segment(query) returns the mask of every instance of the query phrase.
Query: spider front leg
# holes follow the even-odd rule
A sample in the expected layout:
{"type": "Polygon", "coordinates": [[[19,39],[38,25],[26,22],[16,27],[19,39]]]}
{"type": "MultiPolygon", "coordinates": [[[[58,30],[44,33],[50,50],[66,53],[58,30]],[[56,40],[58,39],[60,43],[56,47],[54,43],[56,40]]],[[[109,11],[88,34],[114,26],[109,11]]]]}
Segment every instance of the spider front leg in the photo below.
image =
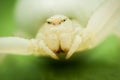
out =
{"type": "Polygon", "coordinates": [[[74,53],[74,51],[75,53],[82,41],[81,37],[78,35],[76,35],[74,41],[73,39],[73,43],[71,47],[66,56],[66,59],[69,59],[74,53]]]}
{"type": "Polygon", "coordinates": [[[119,23],[120,17],[120,4],[119,6],[120,1],[118,0],[109,0],[104,4],[100,7],[100,8],[96,10],[90,18],[87,25],[86,30],[87,33],[86,34],[92,33],[93,34],[95,38],[95,43],[94,41],[91,47],[92,48],[93,48],[99,44],[109,35],[113,32],[116,27],[117,23],[119,23]]]}
{"type": "Polygon", "coordinates": [[[95,38],[92,32],[85,30],[87,29],[82,29],[82,30],[79,28],[77,28],[78,30],[75,37],[73,41],[73,43],[70,49],[67,54],[66,59],[69,59],[75,52],[80,51],[81,51],[92,48],[93,43],[95,42],[95,38]]]}
{"type": "MultiPolygon", "coordinates": [[[[54,59],[59,59],[53,51],[48,48],[45,44],[43,40],[40,40],[38,44],[39,44],[39,49],[40,47],[39,51],[41,52],[42,51],[44,52],[41,54],[46,55],[52,57],[54,59]]],[[[38,52],[38,54],[39,54],[39,53],[38,52]]]]}
{"type": "MultiPolygon", "coordinates": [[[[42,38],[46,37],[42,34],[40,33],[42,32],[38,32],[38,33],[35,39],[36,39],[39,49],[39,53],[38,54],[42,53],[40,54],[45,55],[52,57],[54,59],[58,59],[57,55],[50,49],[47,43],[47,42],[50,44],[52,44],[52,48],[57,47],[51,43],[54,43],[55,41],[51,39],[48,39],[52,37],[47,37],[47,39],[45,40],[42,38]],[[51,42],[49,42],[49,41],[50,41],[51,42]]],[[[50,47],[51,47],[51,46],[50,45],[50,47]]]]}
{"type": "Polygon", "coordinates": [[[42,40],[38,42],[37,40],[33,39],[30,40],[22,38],[16,37],[3,37],[1,38],[0,39],[0,53],[3,54],[9,54],[24,55],[38,55],[36,56],[40,55],[38,56],[43,55],[48,55],[55,59],[59,59],[58,58],[53,52],[48,49],[50,48],[47,48],[47,47],[42,40]]]}
{"type": "Polygon", "coordinates": [[[24,39],[25,38],[13,37],[1,37],[0,40],[0,53],[3,54],[10,53],[11,54],[15,54],[28,55],[32,54],[28,49],[30,44],[30,40],[24,39]]]}

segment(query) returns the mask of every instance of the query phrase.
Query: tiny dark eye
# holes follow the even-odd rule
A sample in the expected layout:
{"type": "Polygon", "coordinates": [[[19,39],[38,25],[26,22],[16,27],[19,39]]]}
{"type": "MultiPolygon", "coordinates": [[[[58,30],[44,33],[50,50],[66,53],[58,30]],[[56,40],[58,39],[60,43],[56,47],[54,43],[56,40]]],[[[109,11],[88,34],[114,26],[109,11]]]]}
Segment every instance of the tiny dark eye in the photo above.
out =
{"type": "Polygon", "coordinates": [[[51,22],[46,22],[49,24],[51,24],[51,22]]]}
{"type": "Polygon", "coordinates": [[[67,20],[65,19],[62,21],[65,22],[67,20]]]}

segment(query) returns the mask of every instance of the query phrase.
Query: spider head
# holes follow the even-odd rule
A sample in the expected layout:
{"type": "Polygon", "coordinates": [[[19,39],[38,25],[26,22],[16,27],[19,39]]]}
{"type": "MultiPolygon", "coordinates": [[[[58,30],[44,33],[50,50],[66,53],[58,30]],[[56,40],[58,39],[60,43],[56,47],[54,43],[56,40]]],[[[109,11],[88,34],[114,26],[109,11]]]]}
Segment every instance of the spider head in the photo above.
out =
{"type": "Polygon", "coordinates": [[[64,22],[69,18],[63,15],[56,15],[54,16],[53,16],[47,19],[47,23],[53,25],[59,25],[64,22]]]}

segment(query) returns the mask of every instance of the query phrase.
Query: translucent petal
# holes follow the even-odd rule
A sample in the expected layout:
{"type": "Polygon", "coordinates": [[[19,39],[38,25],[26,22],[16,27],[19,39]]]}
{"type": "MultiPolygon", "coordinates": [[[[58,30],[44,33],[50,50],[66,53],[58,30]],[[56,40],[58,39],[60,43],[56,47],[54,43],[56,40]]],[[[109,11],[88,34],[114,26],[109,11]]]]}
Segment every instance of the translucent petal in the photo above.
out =
{"type": "Polygon", "coordinates": [[[105,0],[91,0],[93,1],[87,0],[19,0],[17,4],[16,5],[16,11],[15,9],[16,19],[17,23],[20,28],[29,32],[35,35],[37,32],[38,28],[42,26],[43,22],[44,24],[46,19],[47,18],[51,16],[61,14],[77,20],[80,21],[78,22],[84,26],[86,25],[88,20],[91,15],[96,9],[96,8],[102,4],[105,0]]]}

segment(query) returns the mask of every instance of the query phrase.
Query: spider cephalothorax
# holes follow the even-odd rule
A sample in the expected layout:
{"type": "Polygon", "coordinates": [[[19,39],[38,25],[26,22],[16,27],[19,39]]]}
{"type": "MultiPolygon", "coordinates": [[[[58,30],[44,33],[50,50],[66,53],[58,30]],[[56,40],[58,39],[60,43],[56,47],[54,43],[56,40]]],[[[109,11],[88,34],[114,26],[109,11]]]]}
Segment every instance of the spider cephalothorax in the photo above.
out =
{"type": "Polygon", "coordinates": [[[37,40],[41,41],[42,38],[42,40],[45,44],[52,52],[57,53],[63,52],[69,54],[73,53],[74,52],[73,48],[75,48],[75,50],[78,48],[80,43],[81,43],[81,38],[79,33],[81,29],[80,26],[74,26],[75,22],[74,22],[67,17],[62,15],[57,15],[53,16],[47,19],[47,23],[44,24],[42,28],[41,27],[36,37],[37,40]]]}
{"type": "Polygon", "coordinates": [[[53,16],[47,19],[46,21],[48,24],[55,25],[59,25],[64,22],[68,19],[68,17],[61,15],[56,15],[54,16],[53,16]]]}

